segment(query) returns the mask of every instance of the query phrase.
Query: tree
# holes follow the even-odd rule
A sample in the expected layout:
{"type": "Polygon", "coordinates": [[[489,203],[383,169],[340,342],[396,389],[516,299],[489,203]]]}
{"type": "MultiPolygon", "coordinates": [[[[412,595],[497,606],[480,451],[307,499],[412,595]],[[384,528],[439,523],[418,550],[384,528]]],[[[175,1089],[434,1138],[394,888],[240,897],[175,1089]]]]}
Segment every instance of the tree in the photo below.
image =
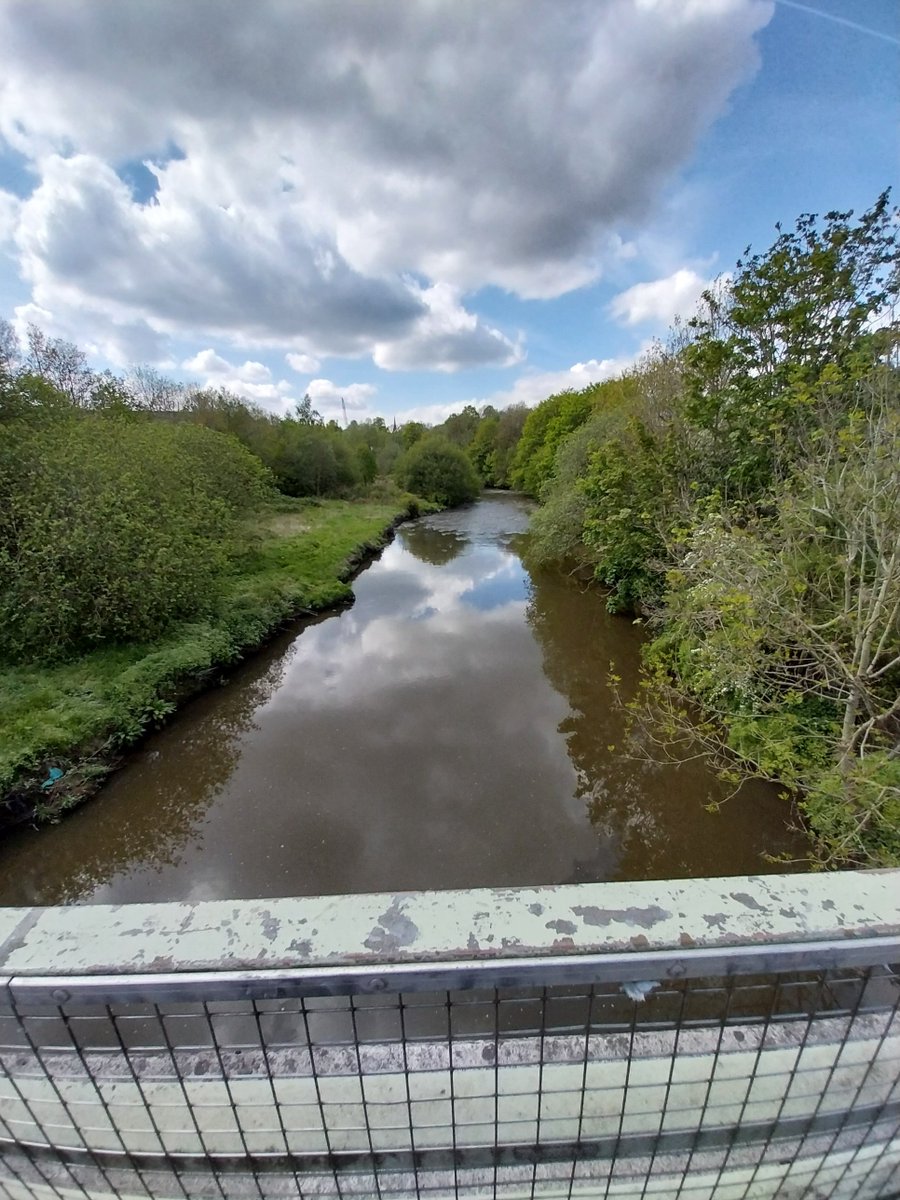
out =
{"type": "Polygon", "coordinates": [[[260,462],[232,439],[191,425],[166,425],[108,415],[70,412],[48,422],[17,421],[6,426],[0,444],[0,657],[13,661],[65,659],[103,643],[156,637],[176,620],[197,616],[215,605],[218,583],[226,569],[238,515],[263,499],[270,483],[260,462]]]}
{"type": "Polygon", "coordinates": [[[302,399],[296,404],[294,418],[298,423],[309,426],[322,426],[323,420],[319,412],[313,408],[311,398],[308,393],[305,393],[302,399]]]}
{"type": "Polygon", "coordinates": [[[10,377],[14,375],[21,363],[21,349],[17,333],[11,323],[4,319],[0,319],[0,377],[10,377]]]}
{"type": "Polygon", "coordinates": [[[480,482],[469,458],[460,448],[432,435],[416,444],[399,459],[395,469],[395,476],[400,486],[416,495],[446,506],[455,506],[475,499],[480,490],[480,482]]]}
{"type": "Polygon", "coordinates": [[[530,412],[524,424],[510,475],[513,485],[538,498],[552,475],[556,451],[564,439],[588,419],[592,411],[595,388],[589,387],[580,391],[568,390],[548,398],[530,412]]]}
{"type": "Polygon", "coordinates": [[[438,429],[441,435],[448,441],[464,449],[469,446],[479,425],[481,419],[478,412],[474,406],[470,404],[465,406],[460,413],[455,413],[448,417],[438,429]]]}
{"type": "Polygon", "coordinates": [[[90,408],[108,415],[114,413],[123,418],[130,417],[136,420],[132,397],[124,382],[107,370],[93,376],[89,402],[90,408]]]}
{"type": "Polygon", "coordinates": [[[378,468],[376,457],[372,449],[366,445],[358,445],[355,451],[356,460],[360,478],[364,484],[371,484],[377,476],[378,468]]]}
{"type": "Polygon", "coordinates": [[[408,450],[426,434],[427,428],[422,422],[411,421],[404,424],[401,428],[400,433],[404,450],[408,450]]]}
{"type": "Polygon", "coordinates": [[[495,470],[495,458],[499,428],[499,417],[493,416],[482,420],[469,447],[469,455],[477,472],[488,487],[496,485],[495,470]]]}
{"type": "MultiPolygon", "coordinates": [[[[708,747],[724,749],[753,765],[753,770],[800,789],[827,856],[886,862],[900,857],[900,463],[895,449],[900,437],[900,403],[896,373],[884,369],[854,386],[840,404],[832,400],[830,419],[810,442],[807,457],[795,468],[774,517],[737,522],[718,512],[699,524],[682,547],[668,578],[668,594],[650,659],[658,670],[651,686],[658,702],[670,677],[678,689],[700,701],[706,715],[699,728],[708,747]]],[[[666,711],[670,727],[678,706],[677,695],[666,711]]]]}
{"type": "Polygon", "coordinates": [[[495,440],[493,467],[495,487],[509,487],[511,483],[510,477],[511,467],[529,410],[527,406],[520,404],[510,406],[499,413],[499,424],[495,440]]]}
{"type": "Polygon", "coordinates": [[[35,324],[30,324],[27,331],[28,349],[25,365],[26,371],[44,380],[65,397],[70,404],[76,407],[89,407],[93,383],[93,375],[87,365],[86,355],[74,344],[59,338],[48,338],[35,324]]]}
{"type": "Polygon", "coordinates": [[[150,365],[133,365],[126,378],[125,385],[135,408],[154,413],[168,413],[178,411],[184,403],[186,390],[183,384],[168,379],[150,365]]]}
{"type": "Polygon", "coordinates": [[[689,325],[690,339],[684,352],[687,388],[686,419],[708,436],[708,452],[731,497],[738,500],[758,498],[789,473],[803,435],[815,424],[814,393],[820,385],[835,387],[864,377],[885,351],[893,335],[890,328],[873,329],[873,320],[896,305],[900,294],[900,248],[896,210],[891,210],[888,191],[854,224],[852,211],[827,213],[822,224],[814,213],[802,215],[791,232],[782,231],[767,252],[751,254],[749,247],[731,279],[704,293],[704,308],[689,325]]]}

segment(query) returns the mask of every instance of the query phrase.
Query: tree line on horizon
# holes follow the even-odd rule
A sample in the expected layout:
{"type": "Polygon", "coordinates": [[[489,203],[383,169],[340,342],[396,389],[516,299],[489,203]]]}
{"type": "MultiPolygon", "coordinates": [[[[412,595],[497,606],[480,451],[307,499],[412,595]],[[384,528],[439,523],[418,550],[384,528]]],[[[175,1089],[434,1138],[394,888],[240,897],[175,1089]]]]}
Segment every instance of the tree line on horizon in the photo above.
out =
{"type": "MultiPolygon", "coordinates": [[[[224,387],[203,387],[172,380],[150,365],[135,365],[122,376],[90,369],[86,355],[75,343],[47,336],[37,325],[29,324],[24,348],[11,322],[0,318],[0,421],[79,413],[141,417],[162,422],[189,422],[235,438],[267,466],[279,491],[295,496],[349,496],[370,486],[377,476],[389,477],[408,472],[404,458],[420,441],[441,442],[463,452],[473,471],[466,469],[455,454],[443,455],[445,469],[454,477],[443,489],[445,496],[420,494],[440,502],[459,503],[472,498],[480,486],[509,488],[516,448],[529,409],[520,403],[499,411],[489,403],[477,408],[471,403],[434,426],[413,420],[389,426],[383,417],[345,421],[324,420],[307,394],[286,414],[273,413],[238,392],[224,387]]],[[[427,487],[426,471],[419,483],[427,487]]]]}
{"type": "Polygon", "coordinates": [[[323,420],[307,395],[288,413],[280,416],[225,388],[199,388],[172,381],[150,366],[134,367],[124,377],[92,370],[82,349],[31,324],[23,347],[9,321],[0,321],[0,662],[62,661],[105,644],[156,638],[177,621],[201,617],[216,603],[217,587],[240,548],[243,519],[281,493],[292,498],[399,498],[402,491],[446,506],[472,501],[484,485],[505,486],[527,409],[465,408],[434,428],[414,421],[391,429],[381,417],[345,425],[323,420]]]}

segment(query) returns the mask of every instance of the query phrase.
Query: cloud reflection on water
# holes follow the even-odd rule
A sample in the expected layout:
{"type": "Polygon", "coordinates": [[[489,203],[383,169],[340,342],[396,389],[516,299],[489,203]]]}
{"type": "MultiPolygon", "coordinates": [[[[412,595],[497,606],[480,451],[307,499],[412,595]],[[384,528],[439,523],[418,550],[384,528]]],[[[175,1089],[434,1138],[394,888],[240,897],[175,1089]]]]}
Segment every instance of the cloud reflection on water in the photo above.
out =
{"type": "Polygon", "coordinates": [[[357,579],[355,605],[284,638],[240,669],[227,685],[191,703],[172,726],[156,735],[90,804],[55,828],[14,838],[0,853],[3,902],[40,903],[258,896],[549,883],[602,878],[705,873],[712,858],[735,871],[756,869],[761,810],[749,807],[719,821],[703,811],[702,802],[718,784],[702,765],[684,773],[629,761],[607,745],[621,742],[621,717],[611,706],[604,679],[611,657],[626,679],[635,674],[641,635],[627,623],[609,618],[595,597],[558,572],[527,574],[516,552],[529,510],[519,498],[494,496],[468,509],[440,514],[404,527],[376,564],[357,579]]]}

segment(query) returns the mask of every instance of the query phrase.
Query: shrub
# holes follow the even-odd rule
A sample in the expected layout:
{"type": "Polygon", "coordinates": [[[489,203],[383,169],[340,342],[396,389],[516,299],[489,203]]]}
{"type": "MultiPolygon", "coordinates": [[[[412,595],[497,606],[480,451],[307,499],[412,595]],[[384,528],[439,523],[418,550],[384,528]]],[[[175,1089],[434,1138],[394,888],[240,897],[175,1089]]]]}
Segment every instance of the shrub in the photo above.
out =
{"type": "Polygon", "coordinates": [[[481,485],[472,463],[464,451],[439,438],[429,437],[415,443],[398,461],[395,470],[395,477],[400,486],[416,495],[446,506],[453,506],[473,500],[479,493],[481,485]]]}
{"type": "Polygon", "coordinates": [[[12,661],[64,658],[106,641],[144,640],[159,635],[171,622],[208,610],[215,601],[218,580],[227,562],[237,513],[260,500],[269,488],[267,473],[257,459],[230,438],[196,427],[80,415],[37,426],[20,422],[6,424],[0,450],[0,655],[12,661]]]}

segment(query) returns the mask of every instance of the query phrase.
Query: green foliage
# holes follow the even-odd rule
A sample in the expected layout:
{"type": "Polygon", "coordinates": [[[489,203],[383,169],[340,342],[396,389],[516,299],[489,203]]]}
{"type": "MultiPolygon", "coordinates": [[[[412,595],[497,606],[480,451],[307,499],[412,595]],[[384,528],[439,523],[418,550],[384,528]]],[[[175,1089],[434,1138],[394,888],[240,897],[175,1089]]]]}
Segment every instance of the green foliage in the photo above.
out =
{"type": "Polygon", "coordinates": [[[395,469],[395,478],[400,486],[413,494],[445,506],[455,506],[475,499],[480,490],[480,482],[469,458],[462,450],[438,437],[433,435],[419,441],[399,459],[395,469]]]}
{"type": "Polygon", "coordinates": [[[9,660],[58,659],[102,642],[154,638],[173,622],[209,609],[225,568],[237,513],[262,499],[268,486],[265,472],[257,460],[230,439],[191,427],[157,427],[130,420],[79,416],[37,425],[23,420],[6,425],[0,448],[0,654],[9,660]]]}
{"type": "Polygon", "coordinates": [[[519,404],[510,406],[500,412],[491,461],[492,477],[490,481],[492,485],[501,488],[512,487],[512,466],[525,423],[530,411],[525,405],[519,404]]]}
{"type": "Polygon", "coordinates": [[[356,471],[360,480],[366,486],[373,484],[378,472],[378,465],[374,451],[368,445],[358,445],[355,450],[356,471]]]}
{"type": "Polygon", "coordinates": [[[493,485],[495,481],[495,464],[496,442],[500,424],[499,417],[493,417],[482,420],[469,447],[468,452],[476,471],[487,486],[493,485]]]}
{"type": "Polygon", "coordinates": [[[311,398],[307,392],[295,407],[294,419],[300,424],[310,426],[322,426],[323,420],[319,412],[313,408],[311,398]]]}
{"type": "Polygon", "coordinates": [[[557,451],[552,480],[544,490],[543,502],[532,518],[529,531],[528,558],[532,564],[541,565],[575,562],[595,563],[595,555],[587,545],[584,537],[588,506],[585,481],[592,457],[599,449],[612,441],[621,430],[625,420],[621,412],[600,410],[561,443],[557,451]]]}
{"type": "Polygon", "coordinates": [[[827,865],[841,865],[849,861],[862,862],[871,867],[896,867],[900,861],[900,758],[884,751],[854,761],[849,772],[833,767],[811,781],[800,805],[816,832],[822,857],[827,865]]]}
{"type": "Polygon", "coordinates": [[[252,517],[241,520],[240,551],[232,560],[231,570],[223,578],[216,604],[206,617],[177,624],[155,642],[103,646],[69,662],[10,666],[0,672],[0,794],[31,775],[42,779],[47,760],[62,765],[127,744],[166,715],[177,700],[198,686],[213,668],[229,664],[291,616],[344,599],[350,590],[342,580],[348,559],[362,546],[377,544],[387,526],[400,514],[408,500],[393,493],[382,502],[325,501],[315,504],[283,497],[270,501],[252,517]]]}
{"type": "Polygon", "coordinates": [[[564,439],[588,419],[592,411],[595,389],[590,387],[580,391],[566,391],[548,398],[531,411],[525,421],[510,474],[512,485],[537,498],[552,475],[556,451],[564,439]]]}
{"type": "Polygon", "coordinates": [[[422,422],[410,421],[403,425],[400,432],[402,441],[403,450],[408,450],[427,433],[427,428],[422,422]]]}
{"type": "Polygon", "coordinates": [[[292,496],[323,496],[347,493],[360,482],[360,459],[338,432],[309,423],[287,419],[281,422],[275,434],[270,455],[270,462],[277,485],[285,493],[292,496]]]}
{"type": "Polygon", "coordinates": [[[469,448],[481,421],[481,417],[473,405],[466,405],[461,412],[453,414],[445,420],[440,429],[440,436],[450,443],[463,449],[469,448]]]}
{"type": "Polygon", "coordinates": [[[756,499],[787,475],[805,436],[815,428],[816,391],[825,388],[835,391],[866,376],[891,341],[890,329],[872,330],[872,319],[898,303],[900,284],[897,226],[886,192],[854,225],[851,212],[829,212],[821,224],[814,214],[800,216],[793,231],[782,232],[766,253],[747,254],[738,263],[733,280],[705,294],[705,306],[690,324],[691,339],[684,352],[687,388],[685,415],[694,426],[708,435],[707,452],[730,497],[756,499]]]}
{"type": "Polygon", "coordinates": [[[598,580],[610,589],[606,605],[612,613],[634,611],[658,599],[661,588],[659,568],[664,548],[657,524],[663,503],[662,480],[648,435],[640,425],[634,424],[626,437],[601,447],[592,455],[583,487],[586,500],[583,537],[596,562],[595,573],[598,580]]]}
{"type": "Polygon", "coordinates": [[[595,417],[554,445],[553,427],[565,402],[553,396],[530,415],[517,451],[514,478],[544,501],[533,524],[532,551],[542,560],[563,556],[590,561],[614,611],[645,611],[656,636],[648,649],[641,705],[657,724],[649,740],[705,748],[736,782],[746,770],[780,781],[800,796],[824,862],[898,862],[900,691],[900,402],[896,356],[900,328],[884,319],[900,299],[900,224],[885,195],[855,222],[851,212],[802,217],[764,253],[745,253],[734,274],[706,293],[699,315],[677,331],[670,351],[655,351],[626,376],[614,423],[595,426],[595,417]]]}

